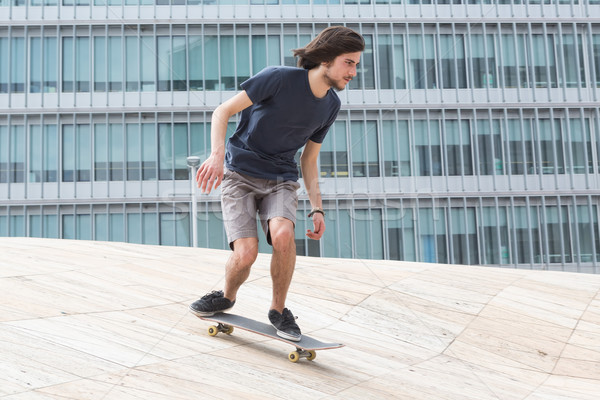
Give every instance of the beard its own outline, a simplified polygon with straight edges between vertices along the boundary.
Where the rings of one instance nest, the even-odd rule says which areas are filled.
[[[327,72],[324,77],[326,81],[326,82],[329,86],[334,88],[335,90],[340,91],[344,90],[345,88],[349,83],[350,82],[347,83],[344,78],[338,80],[332,79],[329,75],[329,70],[328,68]],[[351,80],[353,78],[351,77],[345,77]]]

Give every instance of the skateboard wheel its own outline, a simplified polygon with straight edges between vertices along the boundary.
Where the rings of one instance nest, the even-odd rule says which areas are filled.
[[[298,352],[296,351],[294,351],[289,353],[288,358],[291,362],[295,363],[299,360],[300,356]]]
[[[208,329],[208,334],[211,336],[215,336],[217,335],[219,331],[216,326],[210,326]]]
[[[234,329],[234,327],[232,326],[226,326],[224,332],[225,333],[228,335],[231,335],[233,333]]]
[[[316,351],[312,350],[310,350],[309,352],[308,350],[308,354],[307,358],[306,356],[307,360],[311,361],[315,359],[317,354],[316,355]]]

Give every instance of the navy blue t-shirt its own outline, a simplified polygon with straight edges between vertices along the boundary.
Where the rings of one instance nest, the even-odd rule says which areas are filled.
[[[228,141],[225,160],[227,168],[254,177],[268,179],[298,180],[298,169],[294,158],[298,150],[310,140],[320,144],[337,116],[341,103],[336,93],[330,88],[325,97],[320,99],[314,96],[309,85],[308,70],[290,67],[269,67],[241,84],[251,100],[253,105],[242,111],[240,121],[234,134]]]

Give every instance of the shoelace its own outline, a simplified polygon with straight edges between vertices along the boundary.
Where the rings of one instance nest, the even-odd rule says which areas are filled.
[[[296,321],[297,317],[294,317],[292,313],[289,310],[285,309],[282,315],[283,316],[283,320],[281,326],[281,330],[286,330],[290,328],[298,329],[298,324],[297,326],[295,319]]]
[[[207,294],[200,299],[204,300],[208,300],[214,298],[221,297],[223,296],[223,292],[221,291],[212,291],[212,292]]]

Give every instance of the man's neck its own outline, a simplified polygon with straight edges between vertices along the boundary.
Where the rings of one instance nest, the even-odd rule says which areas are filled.
[[[322,98],[326,96],[328,91],[332,87],[327,84],[324,78],[324,73],[323,68],[325,68],[321,65],[308,71],[308,78],[310,87],[312,92],[314,96],[318,98]]]

